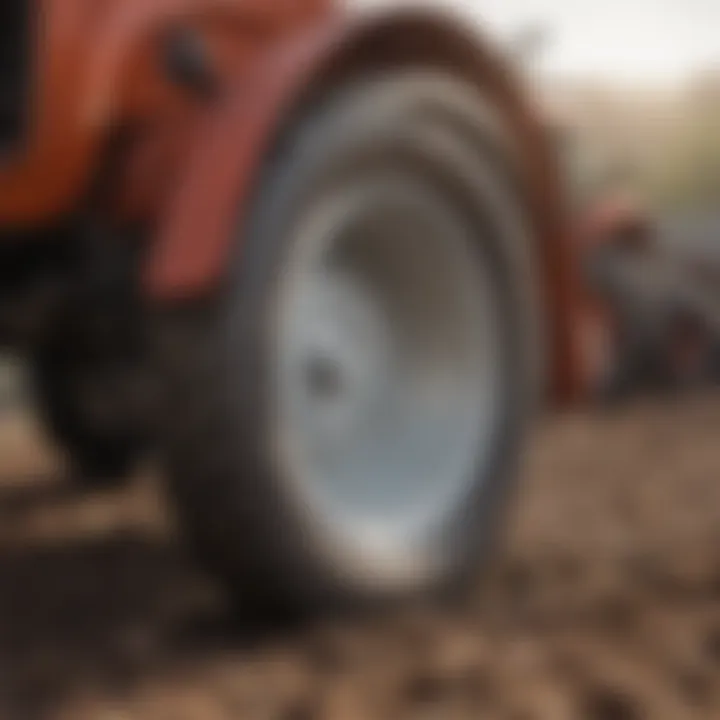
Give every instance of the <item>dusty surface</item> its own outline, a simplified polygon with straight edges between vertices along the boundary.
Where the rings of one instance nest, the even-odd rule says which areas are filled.
[[[614,416],[565,418],[542,429],[531,457],[508,540],[509,550],[486,588],[458,609],[441,613],[415,609],[396,617],[259,635],[231,618],[219,593],[193,569],[173,541],[155,486],[142,478],[128,491],[77,498],[55,480],[54,464],[33,439],[26,422],[11,415],[0,424],[0,718],[70,720],[216,720],[234,718],[289,720],[387,718],[499,718],[503,720],[677,720],[720,717],[720,399],[690,399],[677,406],[637,407]]]

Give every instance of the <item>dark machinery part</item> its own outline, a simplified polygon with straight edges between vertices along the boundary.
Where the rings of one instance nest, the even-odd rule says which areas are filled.
[[[601,393],[607,397],[616,399],[642,392],[677,390],[705,383],[720,381],[720,368],[717,361],[720,344],[720,289],[706,283],[679,258],[660,251],[654,244],[640,248],[634,248],[623,243],[609,243],[597,247],[589,253],[585,266],[585,274],[588,285],[607,307],[614,327],[614,361],[609,375],[603,379]]]

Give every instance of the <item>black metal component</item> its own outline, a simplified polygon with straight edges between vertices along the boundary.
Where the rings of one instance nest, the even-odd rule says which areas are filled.
[[[599,248],[587,259],[584,267],[586,282],[602,299],[614,319],[616,344],[614,363],[609,375],[602,380],[601,396],[616,400],[646,392],[662,392],[720,380],[718,360],[720,344],[720,291],[701,282],[699,276],[676,258],[668,256],[658,250],[634,252],[625,247],[610,244]]]
[[[24,134],[29,107],[32,62],[30,44],[32,35],[33,7],[37,4],[24,0],[3,0],[0,4],[0,152],[4,152],[14,147],[20,140]]]
[[[218,92],[218,82],[212,66],[212,60],[202,36],[192,29],[181,28],[172,30],[168,35],[164,48],[164,64],[167,75],[175,83],[204,99],[213,98]]]
[[[0,234],[0,347],[9,346],[21,349],[32,345],[47,332],[52,325],[58,309],[64,304],[71,290],[71,272],[74,251],[72,232],[65,227],[46,230]]]

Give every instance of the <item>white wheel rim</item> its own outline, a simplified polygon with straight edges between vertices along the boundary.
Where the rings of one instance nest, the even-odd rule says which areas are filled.
[[[415,180],[390,176],[346,184],[312,204],[295,226],[287,262],[280,278],[275,321],[271,326],[274,451],[283,476],[291,481],[300,504],[325,531],[324,543],[362,563],[374,578],[395,580],[428,572],[438,560],[428,547],[430,537],[444,531],[476,489],[491,456],[498,423],[501,364],[497,301],[488,261],[481,252],[471,222],[439,194]]]

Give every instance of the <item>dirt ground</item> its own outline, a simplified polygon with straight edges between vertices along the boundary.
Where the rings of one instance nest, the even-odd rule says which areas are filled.
[[[31,423],[17,414],[0,417],[0,718],[6,720],[220,720],[240,718],[278,720],[444,719],[559,720],[677,720],[720,717],[720,397],[687,399],[677,404],[641,405],[613,414],[565,417],[548,423],[538,431],[507,540],[507,551],[484,587],[459,607],[442,612],[413,608],[392,617],[347,621],[321,626],[258,632],[234,618],[221,593],[195,570],[179,548],[150,470],[127,490],[88,497],[75,495],[59,478],[55,462],[35,439]]]

